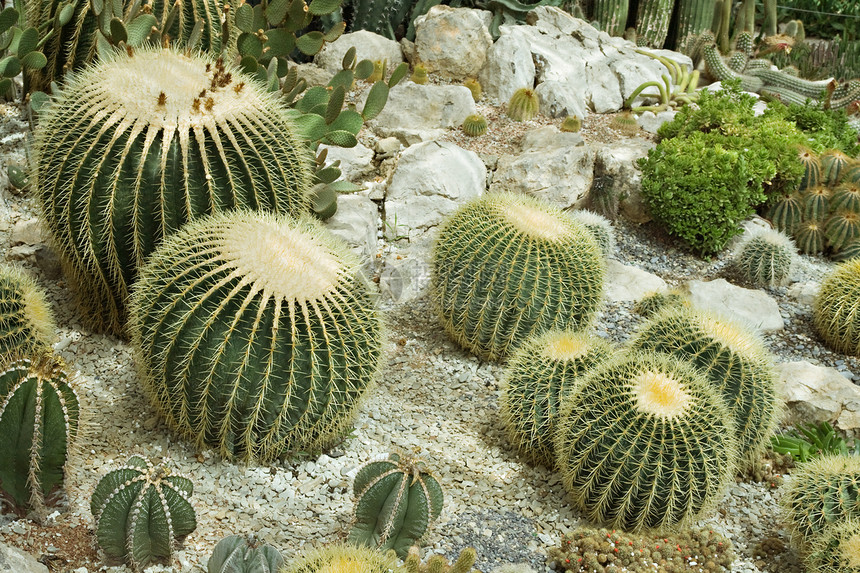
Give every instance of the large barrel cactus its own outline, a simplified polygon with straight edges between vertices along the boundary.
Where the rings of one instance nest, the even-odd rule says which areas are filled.
[[[828,346],[837,351],[847,354],[860,355],[860,259],[855,258],[838,265],[823,281],[813,305],[813,321],[816,329]]]
[[[290,112],[260,86],[231,67],[203,55],[185,55],[173,49],[136,49],[132,57],[119,53],[77,74],[41,119],[35,137],[38,194],[45,221],[50,230],[64,266],[76,290],[84,318],[92,329],[120,333],[124,327],[128,291],[144,258],[169,234],[191,219],[217,211],[241,207],[299,215],[308,209],[307,189],[310,179],[308,148],[299,141]]]
[[[164,241],[142,269],[131,300],[130,329],[147,392],[169,425],[200,447],[213,446],[225,458],[271,460],[286,454],[319,449],[344,433],[363,394],[372,383],[379,367],[382,349],[381,319],[373,295],[348,247],[329,235],[326,230],[313,220],[243,210],[221,213],[192,222]]]
[[[509,193],[493,193],[474,200],[462,207],[442,224],[434,247],[431,286],[435,303],[444,328],[455,341],[482,358],[495,359],[503,357],[530,336],[551,329],[579,329],[590,322],[603,300],[605,265],[600,248],[587,229],[557,208],[524,195]]]
[[[585,378],[561,406],[554,443],[559,472],[576,505],[589,519],[626,530],[679,526],[696,518],[720,500],[733,477],[737,456],[734,424],[727,407],[710,382],[690,364],[666,353],[632,353],[609,362]]]
[[[0,265],[0,356],[4,357],[16,355],[23,356],[42,349],[48,349],[56,331],[51,311],[43,291],[30,276],[12,266]]]

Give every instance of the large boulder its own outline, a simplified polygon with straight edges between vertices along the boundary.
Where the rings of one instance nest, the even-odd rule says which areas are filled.
[[[776,364],[776,369],[778,376],[778,390],[785,400],[788,412],[784,422],[791,424],[803,424],[827,422],[851,437],[860,438],[860,387],[854,384],[834,368],[817,366],[805,361]]]
[[[522,36],[507,34],[500,37],[488,51],[485,65],[481,70],[478,77],[483,89],[484,96],[500,103],[507,103],[518,88],[534,86],[535,78],[535,67],[529,47],[528,39]]]
[[[352,47],[356,47],[356,56],[358,60],[367,59],[374,61],[387,61],[389,71],[404,61],[400,45],[394,41],[369,31],[361,30],[351,33],[343,34],[333,42],[325,44],[320,52],[315,55],[314,63],[332,74],[336,73],[342,69],[342,60],[347,51]]]
[[[691,280],[686,285],[686,289],[689,293],[689,300],[696,307],[710,311],[745,325],[751,329],[760,332],[771,332],[784,330],[784,323],[777,302],[763,291],[756,289],[747,289],[732,284],[723,279],[718,279],[710,281]]]
[[[479,11],[466,8],[454,8],[444,5],[437,5],[415,20],[415,46],[418,62],[430,72],[449,79],[461,80],[470,77],[475,77],[484,65],[488,51],[493,44],[491,36]]]

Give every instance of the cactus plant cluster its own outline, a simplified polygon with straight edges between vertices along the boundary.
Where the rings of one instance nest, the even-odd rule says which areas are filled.
[[[403,568],[406,573],[477,573],[477,570],[472,569],[477,557],[475,549],[470,547],[462,550],[453,564],[450,564],[444,556],[436,554],[431,556],[425,563],[422,563],[419,551],[417,545],[410,548],[407,556],[404,560]]]
[[[378,573],[401,573],[402,569],[397,564],[397,557],[393,551],[382,552],[378,549],[360,546],[349,543],[335,543],[315,548],[307,548],[300,552],[282,571],[286,573],[339,573],[343,572]]]

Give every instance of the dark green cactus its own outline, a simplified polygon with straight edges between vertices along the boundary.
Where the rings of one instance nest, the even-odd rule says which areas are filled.
[[[593,236],[605,258],[610,258],[614,256],[617,247],[616,242],[615,231],[610,220],[596,213],[586,210],[578,209],[571,212],[571,217],[583,225]]]
[[[677,14],[677,20],[676,29],[672,32],[678,45],[684,45],[687,39],[692,36],[697,36],[711,29],[714,18],[716,4],[716,0],[678,0],[676,4],[675,11]]]
[[[766,286],[773,287],[787,284],[796,257],[797,249],[790,237],[779,231],[767,229],[756,232],[744,238],[738,245],[732,257],[732,265],[747,282],[755,286]]]
[[[830,211],[830,198],[832,194],[831,189],[822,185],[809,187],[804,190],[801,195],[803,202],[803,217],[805,221],[814,221],[823,224],[829,215]]]
[[[169,562],[172,556],[174,539],[188,535],[197,528],[196,515],[190,501],[194,486],[189,478],[173,473],[165,464],[154,465],[140,456],[131,456],[123,466],[106,474],[97,484],[91,498],[90,508],[95,521],[96,538],[99,546],[109,557],[125,561],[135,571],[140,571],[156,560],[165,559]]]
[[[852,160],[849,156],[837,149],[831,149],[820,154],[822,180],[822,184],[832,188],[841,183],[843,170]]]
[[[221,539],[216,545],[207,563],[207,573],[278,573],[284,565],[284,559],[276,548],[266,544],[261,544],[254,534],[246,535],[230,535]]]
[[[815,220],[810,220],[801,222],[794,231],[793,238],[800,252],[804,254],[811,255],[821,253],[824,249],[825,240],[823,223]]]
[[[461,127],[464,133],[472,137],[481,136],[487,132],[487,121],[485,117],[479,114],[473,114],[466,117],[463,122]]]
[[[517,89],[510,99],[507,106],[507,116],[515,121],[523,122],[531,120],[538,114],[539,108],[539,97],[533,89],[525,87]]]
[[[359,469],[353,484],[353,492],[355,496],[355,521],[349,533],[348,540],[359,545],[387,550],[392,548],[400,558],[406,558],[409,548],[418,542],[441,513],[443,506],[443,493],[438,481],[426,468],[423,462],[403,457],[397,454],[389,454],[386,459],[368,462]]]
[[[637,40],[642,39],[642,45],[652,48],[662,48],[669,30],[669,26],[674,0],[639,0],[636,18],[636,26]]]
[[[860,355],[860,259],[852,259],[839,265],[827,275],[822,283],[813,305],[813,323],[815,328],[831,349],[847,354]]]
[[[832,255],[832,260],[839,262],[843,262],[860,257],[860,239],[853,239],[846,244],[843,248]]]
[[[860,573],[860,516],[848,518],[832,524],[827,527],[819,534],[813,537],[809,543],[809,551],[802,558],[804,565],[809,573]]]
[[[629,0],[595,0],[593,8],[593,18],[597,21],[599,29],[606,32],[612,36],[622,36],[625,31],[629,7]]]
[[[79,431],[80,403],[73,386],[69,381],[60,362],[45,355],[34,359],[24,358],[8,364],[0,374],[0,440],[4,445],[4,452],[0,459],[0,489],[18,509],[32,508],[41,513],[50,494],[63,485],[65,463]]]
[[[847,182],[838,186],[834,189],[831,201],[831,208],[835,211],[844,210],[856,212],[860,213],[860,185],[853,183]]]
[[[375,548],[360,547],[349,543],[337,543],[316,548],[309,548],[301,551],[282,572],[287,573],[337,573],[344,572],[367,573],[391,573],[398,570],[397,565],[397,557],[393,551],[383,552]]]
[[[842,249],[852,241],[860,237],[860,215],[857,211],[843,210],[832,212],[825,224],[824,233],[827,245],[831,250],[838,251]]]
[[[56,327],[45,294],[35,281],[28,275],[14,267],[0,264],[0,356],[21,355],[28,355],[41,349],[49,349],[56,332]]]
[[[787,234],[793,234],[803,219],[803,202],[800,194],[795,192],[786,194],[777,199],[769,208],[767,213],[767,217],[773,224],[776,229]]]
[[[130,306],[130,328],[144,384],[154,404],[169,425],[200,447],[213,446],[224,458],[270,460],[299,452],[314,452],[341,437],[351,423],[361,397],[374,382],[382,354],[382,324],[372,291],[358,270],[360,266],[345,244],[328,235],[316,220],[247,211],[225,212],[192,222],[166,240],[151,256],[134,290]]]

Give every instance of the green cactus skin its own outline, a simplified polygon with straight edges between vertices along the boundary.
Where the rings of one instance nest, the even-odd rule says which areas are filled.
[[[309,210],[310,167],[314,160],[299,139],[289,111],[260,85],[204,55],[186,56],[172,49],[136,49],[132,58],[119,53],[76,75],[40,119],[35,138],[38,174],[36,187],[46,225],[50,230],[67,273],[76,290],[83,317],[93,330],[121,333],[125,322],[128,292],[142,262],[160,241],[191,219],[217,211],[242,207],[298,215]]]
[[[719,501],[733,477],[737,453],[734,424],[725,404],[707,379],[690,364],[663,353],[638,353],[634,352],[605,364],[584,379],[564,402],[558,419],[554,445],[563,483],[577,506],[590,520],[627,531],[635,531],[645,528],[666,529],[684,526],[704,513]]]
[[[482,87],[480,83],[477,79],[473,78],[467,78],[463,83],[464,87],[467,87],[470,91],[472,95],[474,101],[477,102],[481,100],[483,94]]]
[[[746,55],[748,60],[754,55],[754,38],[752,33],[748,31],[741,31],[737,36],[735,40],[735,49]]]
[[[519,88],[512,96],[507,107],[507,116],[515,121],[522,122],[528,121],[534,118],[537,114],[539,110],[539,98],[536,92],[530,88]]]
[[[750,75],[740,74],[731,69],[725,62],[719,52],[715,44],[711,44],[703,47],[704,59],[706,64],[706,68],[710,76],[720,81],[724,81],[730,79],[741,79],[741,90],[752,92],[757,92],[763,87],[764,83],[761,79]]]
[[[776,229],[787,234],[793,234],[803,219],[803,202],[799,193],[793,193],[781,196],[768,210],[767,217],[773,224]]]
[[[733,418],[741,464],[752,462],[765,448],[780,416],[780,405],[777,398],[773,359],[760,340],[743,327],[732,322],[702,311],[675,307],[659,313],[642,327],[630,345],[634,350],[664,352],[691,363],[703,372],[723,398]]]
[[[196,527],[196,514],[189,500],[193,492],[193,483],[186,477],[175,474],[164,464],[155,465],[139,456],[131,456],[123,466],[106,474],[97,484],[91,498],[90,508],[95,520],[95,529],[98,545],[109,557],[123,560],[131,566],[134,571],[140,571],[153,561],[160,559],[170,560],[173,552],[173,539],[189,535]]]
[[[0,268],[0,356],[26,355],[45,349],[49,349],[56,332],[56,328],[45,293],[31,277],[15,267],[3,264]]]
[[[830,205],[834,211],[845,210],[860,213],[860,185],[853,183],[847,182],[839,185],[834,189]]]
[[[79,432],[80,403],[74,388],[63,371],[62,363],[45,355],[33,359],[23,358],[9,363],[0,374],[0,439],[4,445],[4,452],[0,459],[0,488],[12,501],[14,506],[20,509],[31,508],[41,513],[46,505],[46,498],[63,483],[65,463]]]
[[[857,212],[845,210],[835,211],[827,220],[824,231],[825,238],[827,242],[827,246],[832,249],[838,251],[842,249],[851,241],[860,237],[860,216]]]
[[[795,230],[793,237],[799,251],[804,254],[811,255],[821,253],[824,249],[824,235],[823,224],[817,221],[803,221]]]
[[[739,243],[733,255],[732,264],[746,281],[757,287],[763,286],[774,287],[785,285],[788,281],[796,256],[797,249],[790,237],[780,231],[765,229],[751,234]]]
[[[860,161],[854,159],[843,171],[843,183],[848,183],[860,186]]]
[[[842,353],[860,356],[860,259],[853,259],[838,265],[826,276],[815,299],[813,307],[813,323],[815,328],[830,348]]]
[[[406,573],[479,573],[472,568],[477,558],[477,554],[474,548],[469,547],[462,549],[454,564],[449,564],[447,559],[444,556],[436,554],[431,556],[426,563],[422,563],[418,546],[414,546],[409,549],[408,555],[404,561],[403,567]]]
[[[130,328],[145,386],[154,405],[170,426],[200,447],[213,446],[223,458],[268,461],[299,451],[314,452],[341,436],[350,424],[361,397],[373,383],[381,362],[382,322],[369,286],[357,269],[361,267],[344,244],[329,235],[320,224],[308,217],[297,220],[287,216],[247,211],[231,211],[194,221],[162,243],[143,268],[132,298]]]
[[[792,541],[803,551],[807,550],[813,537],[823,532],[829,524],[836,523],[849,518],[860,519],[860,456],[850,456],[831,454],[812,459],[799,465],[791,474],[791,479],[782,486],[782,503],[784,521],[792,534]]]
[[[479,114],[471,114],[465,118],[461,126],[464,133],[471,137],[475,137],[480,136],[486,133],[488,127],[486,118]]]
[[[552,441],[559,406],[575,385],[578,379],[596,366],[608,360],[613,354],[613,347],[602,339],[587,334],[562,331],[549,331],[526,341],[509,360],[501,387],[500,406],[500,416],[507,430],[509,442],[522,454],[533,461],[552,468],[555,459]]]
[[[403,457],[397,454],[389,454],[387,459],[368,462],[360,468],[353,483],[353,493],[355,497],[355,521],[349,533],[348,541],[355,544],[384,550],[393,549],[400,558],[406,558],[409,548],[421,538],[441,513],[443,506],[443,491],[438,481],[426,468],[423,462]]]
[[[826,220],[830,212],[830,197],[832,192],[829,188],[822,185],[810,187],[802,191],[803,209],[803,217],[805,221],[814,221],[822,223]]]
[[[731,53],[726,64],[732,70],[739,74],[743,73],[749,60],[749,56],[745,53],[737,50]]]
[[[674,0],[639,0],[636,18],[637,45],[639,40],[643,41],[643,45],[652,48],[662,48],[669,32],[669,22],[672,11]]]
[[[414,67],[410,80],[414,83],[422,85],[426,84],[428,80],[428,74],[426,68],[422,65],[419,64]]]
[[[348,543],[337,543],[313,549],[305,549],[289,563],[283,573],[338,573],[342,572],[371,573],[390,573],[400,571],[397,566],[397,557],[393,551],[383,552],[374,548],[361,547]]]
[[[284,560],[278,549],[266,544],[261,544],[254,534],[247,535],[230,535],[223,538],[217,543],[207,563],[207,573],[278,573],[284,565]]]
[[[640,128],[635,115],[629,111],[622,111],[614,116],[610,124],[613,129],[617,130],[628,137],[632,137],[639,133]]]
[[[807,189],[816,187],[820,185],[822,180],[821,175],[821,167],[820,158],[811,149],[801,146],[798,150],[798,158],[805,170],[799,185],[799,190],[803,191]]]
[[[583,225],[592,234],[598,245],[603,255],[607,259],[615,255],[617,245],[615,231],[610,220],[596,213],[586,210],[576,210],[570,213],[571,217]]]
[[[805,42],[805,28],[803,22],[800,20],[792,20],[787,23],[784,30],[785,34],[795,39],[795,46]]]
[[[612,36],[623,36],[625,30],[628,14],[629,4],[629,0],[595,0],[593,17],[599,24],[598,29],[606,32]]]
[[[860,573],[860,517],[856,518],[848,518],[832,524],[810,540],[810,551],[802,557],[806,572],[813,573]]]
[[[764,58],[755,58],[748,61],[745,70],[750,71],[764,69],[771,69],[772,65],[773,65],[771,61]]]
[[[860,239],[853,239],[846,244],[843,248],[832,255],[831,258],[837,262],[843,262],[860,257]]]
[[[433,250],[431,292],[440,319],[446,331],[457,343],[480,357],[493,360],[503,357],[530,336],[551,329],[580,329],[588,325],[602,303],[605,274],[605,262],[599,247],[587,229],[557,208],[522,194],[492,193],[467,203],[442,223]]]
[[[768,89],[779,88],[784,88],[805,97],[813,99],[821,100],[826,93],[830,82],[829,80],[819,81],[813,81],[800,78],[789,75],[777,70],[767,69],[757,69],[755,70],[748,70],[746,73],[762,80]]]
[[[675,291],[656,291],[647,294],[637,301],[632,310],[646,318],[650,318],[666,308],[677,306],[684,306],[688,305],[688,300],[682,293]]]
[[[843,169],[853,160],[847,155],[837,149],[831,149],[820,154],[822,184],[831,187],[835,187],[841,182]]]
[[[580,131],[582,126],[582,122],[580,118],[574,115],[575,116],[566,116],[562,122],[560,127],[560,131],[565,132],[571,132],[575,133]]]
[[[709,32],[714,18],[716,0],[678,0],[675,10],[678,15],[675,33],[675,37],[680,40],[679,44],[690,36],[698,35],[708,32],[713,42],[713,34]]]

